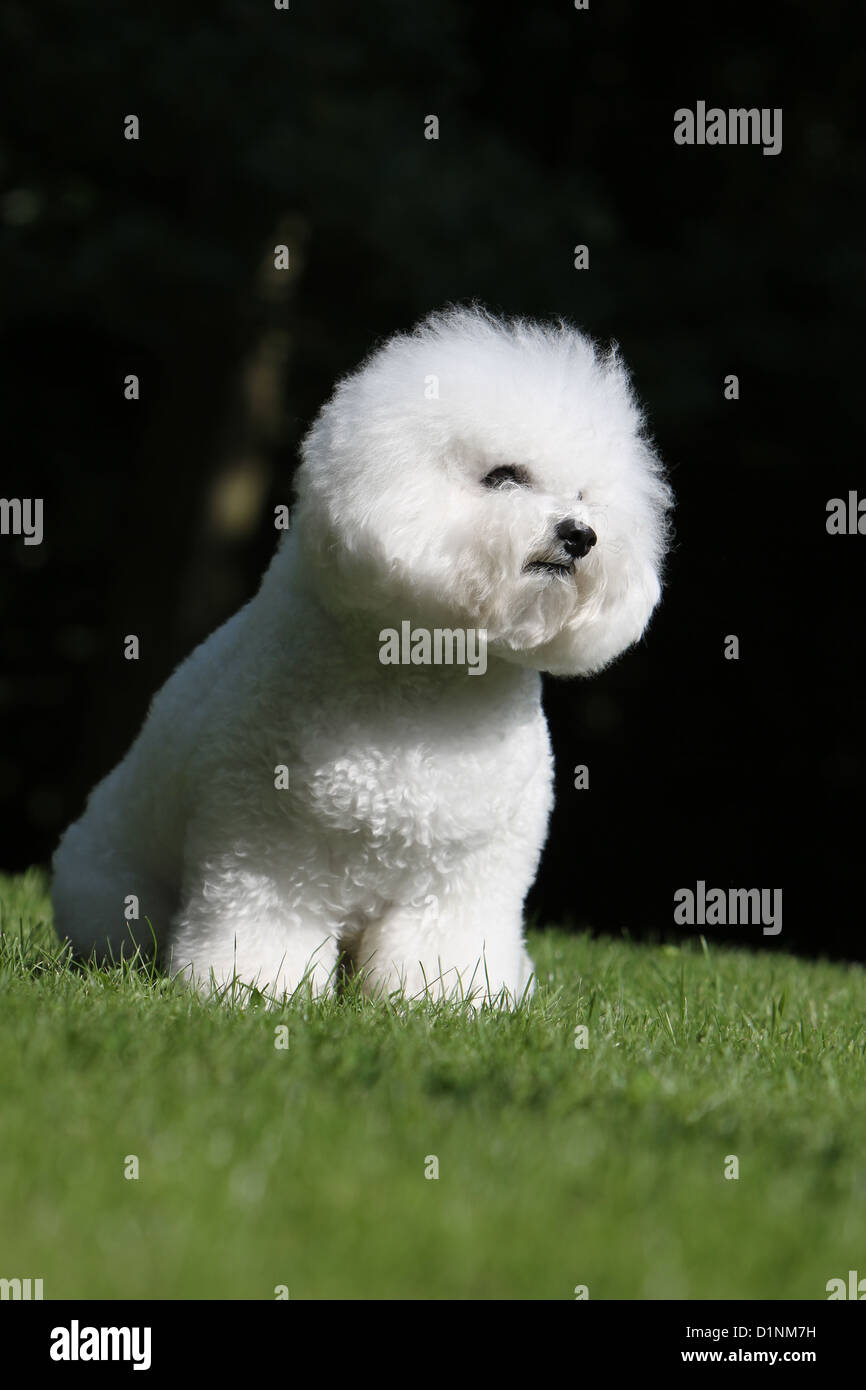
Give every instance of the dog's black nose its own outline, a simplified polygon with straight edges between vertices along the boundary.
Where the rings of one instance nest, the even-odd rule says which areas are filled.
[[[597,541],[597,536],[593,529],[586,525],[576,523],[572,518],[557,524],[556,535],[570,556],[576,559],[584,558]]]

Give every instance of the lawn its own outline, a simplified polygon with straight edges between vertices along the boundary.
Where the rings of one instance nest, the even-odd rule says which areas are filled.
[[[44,874],[0,879],[0,1278],[43,1278],[45,1298],[273,1298],[279,1285],[293,1298],[574,1298],[576,1286],[587,1285],[590,1298],[825,1298],[827,1280],[866,1268],[866,975],[863,968],[798,960],[774,948],[753,954],[697,940],[683,949],[540,930],[530,939],[541,989],[518,1014],[471,1013],[454,1006],[372,1004],[358,997],[245,1010],[200,999],[142,971],[77,971],[58,958]],[[586,1025],[588,1047],[575,1047],[577,1026]]]

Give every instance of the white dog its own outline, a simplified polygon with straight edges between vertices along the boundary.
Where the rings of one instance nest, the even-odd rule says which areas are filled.
[[[444,995],[513,1004],[531,990],[532,966],[524,945],[522,904],[536,872],[552,801],[552,757],[540,696],[540,671],[569,676],[596,672],[640,637],[658,600],[670,494],[620,363],[570,327],[500,321],[478,310],[455,309],[426,319],[411,335],[395,336],[338,386],[304,441],[296,512],[254,599],[186,659],[155,698],[144,726],[124,760],[99,784],[55,853],[53,890],[57,927],[79,953],[118,956],[136,943],[147,954],[155,932],[161,964],[205,989],[243,982],[278,998],[307,979],[316,993],[334,987],[341,949],[372,992]]]

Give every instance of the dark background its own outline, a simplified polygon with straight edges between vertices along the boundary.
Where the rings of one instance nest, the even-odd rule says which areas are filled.
[[[45,861],[90,788],[127,749],[154,692],[180,658],[253,592],[275,542],[271,508],[289,497],[298,441],[338,375],[354,366],[374,342],[449,301],[479,300],[498,312],[567,317],[598,338],[619,340],[677,493],[676,536],[664,602],[643,644],[594,681],[545,683],[559,771],[558,805],[531,905],[539,920],[641,934],[671,933],[674,889],[707,884],[784,889],[784,933],[707,931],[764,947],[862,957],[859,670],[864,538],[826,535],[826,501],[866,485],[859,421],[862,379],[854,335],[863,318],[861,135],[855,127],[865,81],[863,50],[846,27],[856,8],[802,3],[704,7],[609,0],[518,6],[293,0],[286,14],[262,0],[134,6],[103,0],[40,4],[6,3],[0,21],[5,113],[0,151],[0,301],[3,317],[3,497],[43,496],[46,536],[40,548],[0,537],[2,869]],[[757,147],[676,147],[673,111],[701,100],[716,106],[783,107],[783,153],[769,158]],[[290,245],[292,271],[273,272],[275,243]],[[591,790],[572,790],[574,764],[590,765]],[[122,659],[124,634],[141,636],[139,662]],[[124,401],[123,377],[140,375],[142,400]],[[590,271],[573,270],[575,244],[590,245]],[[122,138],[127,113],[142,120],[138,143]],[[741,400],[723,399],[726,374],[739,375]],[[439,115],[439,142],[423,139],[425,115]],[[739,635],[740,661],[723,660],[724,638]]]

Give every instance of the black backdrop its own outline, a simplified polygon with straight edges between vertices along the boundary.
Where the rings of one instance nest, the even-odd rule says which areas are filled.
[[[862,393],[854,327],[863,321],[864,280],[856,209],[865,178],[856,121],[865,73],[850,6],[640,4],[638,0],[513,5],[293,2],[285,13],[260,0],[122,8],[106,0],[6,5],[0,20],[5,112],[2,141],[3,497],[44,497],[46,538],[38,547],[0,536],[4,733],[0,758],[4,869],[45,861],[92,784],[126,749],[156,688],[183,655],[252,592],[275,540],[269,508],[288,498],[298,439],[335,380],[378,339],[448,301],[478,299],[499,312],[568,317],[598,338],[619,340],[677,492],[676,537],[664,602],[644,643],[595,681],[545,684],[558,768],[558,804],[531,907],[538,919],[643,935],[671,932],[674,890],[692,885],[783,888],[784,933],[709,929],[727,940],[863,958],[860,924],[862,727],[858,701],[864,537],[826,534],[826,501],[866,485],[856,410]],[[783,108],[783,151],[773,158],[754,147],[677,147],[672,113],[699,100],[724,107]],[[276,242],[290,246],[291,271],[279,279],[268,268]],[[143,640],[140,662],[122,660],[122,637],[133,631]],[[123,400],[123,377],[140,375],[142,400]],[[575,764],[590,766],[590,791],[572,788]],[[589,245],[590,269],[573,269],[573,246]],[[141,139],[123,139],[123,118],[139,115]],[[726,635],[740,637],[740,660],[723,659]],[[739,376],[740,400],[724,400],[724,377]],[[424,140],[426,115],[439,116],[439,141]]]

